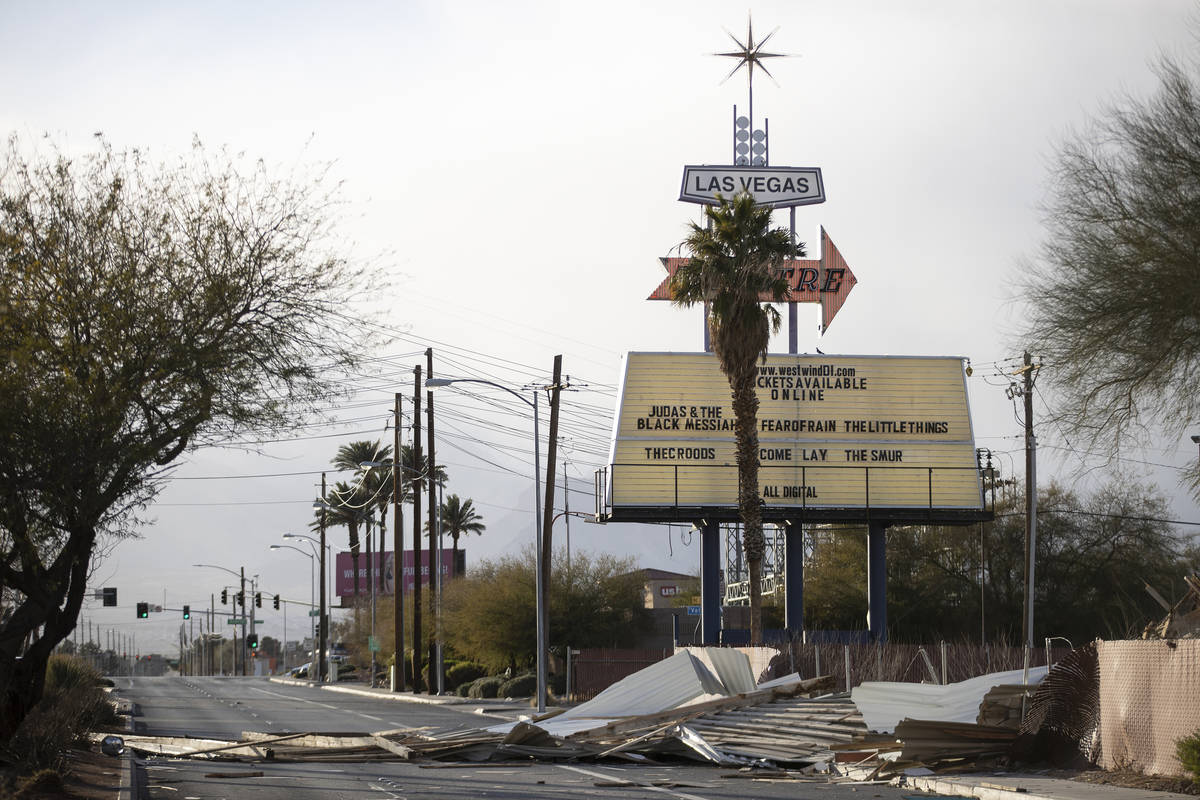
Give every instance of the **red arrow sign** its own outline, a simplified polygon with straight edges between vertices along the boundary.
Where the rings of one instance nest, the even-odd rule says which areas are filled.
[[[844,303],[849,293],[857,283],[857,279],[822,226],[821,231],[821,255],[819,259],[797,259],[786,263],[784,274],[788,277],[790,290],[787,302],[820,303],[822,307],[822,331],[827,330],[833,319]],[[679,257],[668,257],[659,259],[669,274],[647,299],[652,300],[671,300],[670,279],[681,265],[687,263],[688,259]],[[760,298],[760,302],[773,302],[772,298],[764,295]]]

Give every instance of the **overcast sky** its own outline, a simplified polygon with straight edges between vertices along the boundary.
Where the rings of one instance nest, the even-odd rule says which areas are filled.
[[[622,352],[701,349],[700,312],[644,301],[664,275],[658,261],[679,243],[699,207],[677,202],[682,165],[729,162],[732,106],[746,106],[745,72],[723,81],[733,63],[710,54],[732,48],[724,28],[744,38],[748,9],[716,1],[571,3],[491,2],[35,3],[0,1],[0,130],[33,139],[47,132],[70,149],[85,149],[100,131],[117,147],[140,147],[165,160],[188,149],[193,137],[276,164],[331,162],[347,203],[341,231],[356,244],[352,256],[379,266],[392,284],[376,308],[395,341],[378,355],[377,376],[354,380],[355,396],[333,409],[342,425],[298,429],[252,450],[223,448],[190,452],[134,539],[115,546],[95,569],[94,586],[118,586],[121,607],[112,611],[89,599],[83,619],[136,636],[140,651],[175,652],[179,614],[134,620],[135,601],[204,607],[230,577],[192,564],[213,563],[259,575],[265,592],[308,601],[311,569],[299,552],[267,550],[286,532],[306,533],[317,483],[338,445],[358,438],[388,440],[393,391],[412,392],[412,367],[432,345],[437,375],[486,377],[517,387],[548,378],[553,354],[561,353],[574,385],[564,416],[571,510],[591,510],[591,474],[604,462]],[[1156,85],[1150,65],[1160,52],[1194,53],[1193,0],[809,1],[754,4],[755,35],[778,28],[767,49],[796,56],[769,62],[777,84],[759,75],[755,82],[755,117],[769,119],[772,164],[822,168],[828,201],[797,211],[799,237],[814,245],[823,225],[860,281],[829,330],[820,337],[814,308],[801,307],[800,350],[855,354],[961,355],[975,365],[969,389],[978,446],[994,449],[1004,475],[1022,477],[1021,431],[995,365],[1019,356],[1021,259],[1036,252],[1047,168],[1058,141],[1122,91],[1143,96]],[[473,499],[489,530],[465,542],[470,564],[532,542],[530,417],[526,408],[499,392],[439,394],[437,450],[451,477],[447,490]],[[683,529],[595,526],[573,519],[571,547],[633,555],[640,566],[695,572],[700,550]],[[1187,438],[1125,453],[1124,469],[1159,482],[1177,519],[1200,520],[1200,510],[1176,484],[1177,467],[1198,454]],[[1038,477],[1088,485],[1108,470],[1046,429]],[[289,639],[309,623],[296,606],[288,615]],[[282,636],[282,617],[267,608],[264,633]],[[344,549],[345,530],[336,529],[330,539]],[[1035,417],[1054,399],[1040,394]]]

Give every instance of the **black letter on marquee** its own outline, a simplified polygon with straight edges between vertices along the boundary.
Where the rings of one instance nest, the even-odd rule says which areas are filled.
[[[836,292],[840,288],[840,284],[845,272],[845,269],[831,269],[826,274],[826,279],[825,284],[821,291],[824,292]]]

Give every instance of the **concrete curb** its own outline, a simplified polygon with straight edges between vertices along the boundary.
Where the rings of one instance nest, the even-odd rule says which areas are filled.
[[[979,800],[1190,800],[1188,795],[1154,790],[1075,781],[1038,774],[1005,773],[995,775],[907,776],[897,781],[898,785],[935,793],[979,798]]]
[[[455,696],[442,696],[420,695],[409,692],[395,692],[379,689],[374,689],[364,686],[360,687],[352,684],[339,684],[321,683],[300,679],[271,676],[268,681],[278,684],[321,688],[323,690],[366,696],[394,701],[438,705],[462,705],[479,702]]]
[[[126,748],[122,755],[121,784],[118,788],[117,800],[140,800],[140,788],[136,785],[137,777],[137,772],[134,754],[132,750]],[[127,733],[133,733],[134,729],[133,712],[132,704],[130,704],[129,712],[125,717],[125,728]]]
[[[936,794],[975,797],[981,800],[1060,800],[1057,796],[1033,793],[1026,790],[1004,789],[957,781],[952,778],[945,778],[929,776],[910,776],[903,779],[903,786]]]

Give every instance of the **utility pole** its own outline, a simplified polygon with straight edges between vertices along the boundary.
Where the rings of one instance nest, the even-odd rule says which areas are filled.
[[[430,600],[431,615],[441,613],[433,599],[436,593],[436,580],[440,576],[441,562],[434,564],[435,554],[440,556],[440,551],[434,546],[438,528],[436,519],[440,511],[436,497],[436,478],[434,409],[433,390],[427,389],[426,396],[428,423],[427,429],[428,455],[427,483],[429,496],[428,501],[428,525],[430,573]],[[431,678],[426,690],[431,694],[435,694],[437,683],[434,673],[440,666],[436,654],[436,645],[431,640],[429,659]],[[426,351],[427,367],[427,378],[433,378],[433,352],[430,346]],[[440,618],[431,621],[440,626]]]
[[[554,514],[555,465],[560,401],[562,357],[560,353],[554,357],[552,383],[550,387],[550,424],[548,436],[547,466],[543,520],[543,533],[541,545],[541,578],[543,590],[542,617],[541,622],[544,639],[539,645],[537,656],[539,684],[538,688],[539,710],[543,707],[546,694],[545,682],[547,673],[546,664],[549,629],[549,598],[552,552],[552,529]]]
[[[394,656],[393,660],[395,672],[394,686],[396,691],[404,691],[405,685],[403,600],[404,588],[402,495],[401,423],[401,395],[398,391],[394,396],[394,415],[393,426],[394,430],[392,479],[393,483],[393,547],[394,551],[393,568],[394,594]]]
[[[570,520],[569,495],[569,485],[567,471],[567,462],[565,458],[562,465],[563,470],[564,492],[564,514],[563,512],[565,530],[566,558],[567,571],[569,576],[571,570],[570,547]]]
[[[1032,649],[1034,639],[1034,599],[1037,527],[1036,441],[1033,426],[1033,369],[1031,355],[1027,350],[1024,354],[1023,375],[1023,386],[1026,470],[1026,535],[1025,539],[1026,571],[1026,586],[1024,632],[1025,647]]]
[[[326,508],[325,504],[326,492],[326,475],[323,471],[321,478],[321,503],[319,511],[320,582],[318,620],[318,633],[319,643],[313,643],[317,648],[317,668],[316,673],[318,682],[325,680],[327,667],[326,654],[326,643],[328,632],[328,620],[326,612]]]
[[[412,494],[414,508],[413,523],[414,569],[413,627],[412,640],[413,644],[412,669],[413,691],[418,694],[421,689],[422,642],[421,631],[422,548],[421,543],[421,492],[420,485],[414,481],[414,490]],[[418,364],[414,368],[413,455],[413,468],[419,475],[424,463],[421,449],[420,432],[422,367]]]

